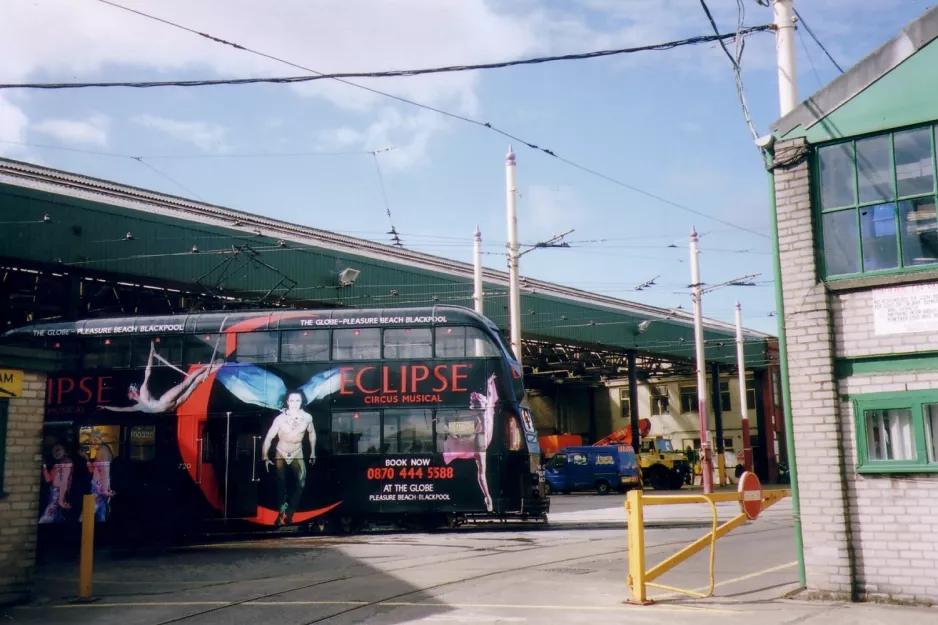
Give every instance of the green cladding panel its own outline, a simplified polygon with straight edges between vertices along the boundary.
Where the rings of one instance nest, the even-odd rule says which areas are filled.
[[[806,128],[799,125],[784,135],[783,139],[803,137],[812,144],[850,137],[854,137],[938,120],[938,81],[935,77],[938,66],[938,40],[934,40],[846,102]]]

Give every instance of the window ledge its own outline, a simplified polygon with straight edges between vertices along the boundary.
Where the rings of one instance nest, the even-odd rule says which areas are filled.
[[[938,269],[928,269],[904,273],[893,273],[881,275],[874,275],[843,279],[830,279],[825,283],[829,291],[844,291],[861,289],[880,286],[886,286],[938,280]]]
[[[927,465],[923,464],[885,463],[881,464],[860,466],[857,470],[858,474],[869,475],[896,474],[938,474],[938,464]]]

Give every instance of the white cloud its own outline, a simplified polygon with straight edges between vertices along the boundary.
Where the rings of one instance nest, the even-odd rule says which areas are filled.
[[[518,203],[519,237],[522,241],[542,240],[583,225],[589,221],[589,214],[582,201],[572,187],[564,186],[531,185],[523,194]]]
[[[30,126],[30,131],[44,134],[64,143],[92,144],[104,147],[108,144],[108,135],[109,121],[105,115],[94,115],[86,120],[48,119]]]
[[[356,148],[366,151],[379,150],[390,147],[394,149],[378,154],[381,164],[394,169],[405,169],[425,161],[429,148],[430,139],[448,126],[437,114],[430,111],[422,110],[411,115],[403,114],[395,108],[385,108],[377,113],[375,121],[361,130],[348,127],[342,127],[322,132],[319,136],[319,149],[326,150]]]
[[[149,115],[142,115],[134,118],[135,122],[149,128],[163,132],[174,139],[194,145],[206,152],[212,152],[219,153],[227,151],[228,147],[226,142],[227,130],[222,126],[208,122],[194,121],[180,121]]]
[[[0,142],[0,156],[8,156],[12,158],[22,158],[26,151],[25,146],[17,145],[26,142],[26,130],[29,124],[28,116],[17,106],[0,94]],[[12,143],[1,143],[3,142],[14,142]]]

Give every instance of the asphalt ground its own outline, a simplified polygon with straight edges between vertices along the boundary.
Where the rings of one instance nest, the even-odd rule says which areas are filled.
[[[25,605],[0,609],[0,623],[127,625],[230,625],[268,623],[280,625],[438,623],[530,623],[561,620],[566,623],[701,623],[819,624],[901,622],[910,625],[938,622],[938,611],[887,606],[808,602],[781,598],[798,587],[790,506],[787,499],[716,543],[714,597],[700,600],[663,590],[649,589],[654,606],[626,604],[628,561],[622,496],[583,495],[554,496],[549,524],[498,524],[427,533],[375,532],[352,536],[291,536],[211,541],[165,548],[142,544],[131,549],[100,549],[95,553],[94,603],[71,603],[77,592],[77,558],[62,554],[39,563],[35,601]],[[704,534],[709,523],[704,506],[670,506],[645,509],[650,520],[645,539],[648,567]],[[709,551],[705,550],[657,580],[661,584],[707,592]],[[720,504],[721,522],[735,514],[734,504]]]

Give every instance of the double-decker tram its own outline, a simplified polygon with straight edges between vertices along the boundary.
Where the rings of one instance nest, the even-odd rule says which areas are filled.
[[[4,342],[57,352],[61,370],[49,375],[46,391],[40,523],[56,527],[79,521],[84,494],[93,494],[96,518],[110,533],[196,530],[221,521],[228,528],[274,528],[291,525],[348,531],[372,522],[427,526],[453,525],[476,518],[545,520],[549,508],[536,433],[530,411],[525,408],[521,367],[492,321],[464,307],[439,306],[417,309],[224,312],[155,317],[131,317],[35,324],[6,332]]]

